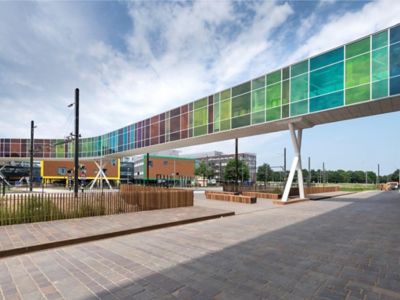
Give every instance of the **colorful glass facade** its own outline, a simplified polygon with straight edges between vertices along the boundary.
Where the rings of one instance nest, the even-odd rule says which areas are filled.
[[[400,24],[329,51],[230,88],[128,126],[100,136],[81,139],[80,157],[84,158],[101,156],[179,140],[194,138],[200,136],[293,117],[369,101],[375,101],[383,98],[400,94]],[[35,157],[54,158],[71,158],[75,149],[73,143],[63,144],[62,140],[36,139],[34,145]],[[29,157],[29,139],[13,139],[1,138],[0,143],[0,157]]]

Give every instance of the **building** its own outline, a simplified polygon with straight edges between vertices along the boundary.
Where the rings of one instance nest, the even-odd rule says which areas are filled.
[[[235,160],[235,154],[224,154],[223,152],[215,151],[205,152],[193,154],[188,154],[184,156],[196,159],[197,166],[203,160],[207,165],[211,167],[215,175],[214,177],[219,184],[224,181],[223,176],[225,167],[229,160]],[[244,161],[247,165],[249,169],[249,180],[255,183],[256,179],[256,153],[239,153],[238,156],[239,160]],[[240,173],[239,176],[240,179]]]
[[[147,155],[136,156],[134,159],[134,182],[138,183],[147,181],[147,179],[153,183],[166,183],[182,185],[189,185],[194,178],[195,166],[195,160],[190,158],[174,156],[157,155],[149,155],[148,168],[149,172],[148,176],[146,165],[147,159]]]
[[[73,180],[74,174],[74,160],[44,160],[40,162],[41,170],[40,174],[42,179],[44,183],[60,183],[67,184],[69,180]],[[120,179],[120,159],[111,159],[107,160],[102,160],[103,170],[107,178],[111,182],[118,183]],[[80,167],[79,178],[82,180],[91,180],[95,179],[97,174],[99,170],[97,166],[95,161],[91,160],[79,160]]]

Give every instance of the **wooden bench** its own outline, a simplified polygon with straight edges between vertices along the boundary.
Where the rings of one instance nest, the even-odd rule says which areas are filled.
[[[225,201],[242,203],[251,204],[255,204],[257,200],[257,198],[256,197],[240,195],[235,195],[234,193],[228,192],[230,193],[217,192],[213,192],[205,191],[205,195],[207,199],[218,200]]]

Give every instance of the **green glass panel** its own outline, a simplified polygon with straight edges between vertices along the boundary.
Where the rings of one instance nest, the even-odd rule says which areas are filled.
[[[382,47],[387,46],[388,42],[388,34],[387,30],[384,31],[373,35],[372,40],[372,49],[376,49]]]
[[[265,76],[262,76],[253,80],[252,81],[252,87],[253,91],[255,89],[261,88],[265,86]]]
[[[336,64],[310,72],[310,98],[343,89],[343,62]]]
[[[61,158],[64,157],[65,147],[65,145],[62,140],[58,140],[57,143],[55,151],[56,149],[56,156],[57,158]],[[82,152],[84,152],[84,151],[80,151],[82,155]]]
[[[286,80],[282,82],[282,104],[288,104],[289,102],[289,80]]]
[[[366,54],[350,59],[346,61],[346,88],[353,87],[362,84],[370,82],[370,54],[366,52]]]
[[[232,97],[243,94],[250,91],[251,87],[251,82],[249,81],[239,85],[232,88]]]
[[[388,80],[386,79],[372,83],[372,99],[376,99],[388,96]]]
[[[340,48],[333,50],[317,56],[310,59],[310,69],[311,71],[331,64],[341,61],[344,59],[344,47],[340,47]]]
[[[266,119],[267,121],[271,121],[276,120],[281,118],[281,108],[280,106],[275,108],[269,109],[266,112]]]
[[[256,124],[265,122],[265,111],[258,111],[260,112],[256,112],[252,114],[252,124]]]
[[[231,97],[231,91],[232,90],[228,89],[221,92],[221,100],[223,100],[227,99]]]
[[[376,81],[386,79],[388,78],[388,51],[387,47],[383,47],[385,48],[382,48],[372,52],[372,81]]]
[[[370,84],[360,86],[349,89],[346,90],[346,105],[352,104],[360,102],[369,100],[370,98]]]
[[[231,120],[230,119],[228,120],[221,121],[221,127],[220,125],[221,131],[226,130],[232,129],[231,128],[231,123],[230,125]]]
[[[365,38],[356,42],[351,43],[347,45],[346,46],[346,58],[350,58],[357,55],[370,51],[370,37],[366,37],[368,38]]]
[[[308,113],[308,100],[306,100],[302,101],[293,103],[290,104],[291,116],[294,116]]]
[[[222,102],[221,103],[221,113],[220,111],[221,116],[221,120],[231,119],[231,100],[226,100]]]
[[[214,94],[214,102],[219,102],[220,100],[220,94],[218,93],[216,94]]]
[[[196,127],[207,124],[208,122],[207,117],[208,113],[207,111],[207,107],[203,107],[203,108],[195,110],[194,113],[194,127]]]
[[[220,114],[220,110],[219,112],[220,107],[220,103],[218,102],[214,104],[213,112],[214,116],[214,131],[219,130]]]
[[[295,64],[291,66],[291,77],[293,77],[304,73],[308,71],[308,60],[305,60],[305,61]]]
[[[189,114],[189,127],[192,128],[193,126],[193,111],[190,111]]]
[[[390,95],[395,95],[400,94],[400,76],[396,76],[398,77],[391,78],[390,81]]]
[[[194,129],[194,136],[204,135],[207,134],[207,127],[205,124],[204,126],[196,127]]]
[[[285,67],[287,68],[282,69],[282,80],[288,79],[290,75],[290,71],[289,67]]]
[[[294,102],[303,100],[307,98],[308,98],[308,73],[299,76],[291,79],[291,102]]]
[[[390,47],[390,77],[392,77],[399,76],[400,74],[400,43],[396,43],[398,44],[392,45]]]
[[[243,95],[232,98],[232,105],[231,103],[232,109],[232,118],[240,116],[251,113],[250,112],[251,106],[251,95],[252,94],[248,93],[247,94],[243,94]]]
[[[280,81],[281,79],[281,70],[279,70],[272,73],[268,74],[267,75],[267,85],[270,85]]]
[[[256,112],[261,110],[265,110],[265,99],[266,101],[265,94],[265,88],[263,88],[252,92],[252,112]]]
[[[207,98],[203,98],[194,102],[194,109],[203,108],[201,107],[207,106],[208,102],[207,103]]]
[[[289,105],[286,105],[282,106],[282,118],[286,118],[289,117]]]
[[[343,91],[339,91],[339,92],[332,93],[310,99],[310,112],[314,112],[332,108],[336,107],[341,106],[344,104],[344,95]]]
[[[270,86],[267,87],[267,108],[270,108],[281,105],[281,83]]]
[[[235,128],[246,126],[250,125],[250,114],[239,117],[233,118],[232,119],[232,129]]]

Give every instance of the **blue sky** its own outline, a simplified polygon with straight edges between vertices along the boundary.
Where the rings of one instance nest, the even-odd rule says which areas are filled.
[[[70,2],[0,2],[0,99],[2,115],[0,119],[0,137],[28,137],[30,119],[36,120],[38,137],[63,137],[73,129],[72,111],[65,107],[73,100],[73,90],[78,86],[81,90],[82,136],[96,135],[134,122],[247,80],[399,22],[400,6],[396,1],[332,1],[200,1]],[[323,161],[329,169],[351,169],[374,170],[379,162],[383,174],[400,167],[398,130],[400,126],[400,112],[383,115],[319,126],[304,131],[303,159],[312,156],[312,168],[320,168]],[[239,151],[249,151],[258,153],[258,164],[265,162],[275,165],[281,165],[283,148],[287,146],[289,159],[292,154],[288,131],[272,134],[240,139]],[[214,150],[234,152],[234,141],[226,141],[182,150],[188,152]],[[157,104],[151,106],[149,100]]]

